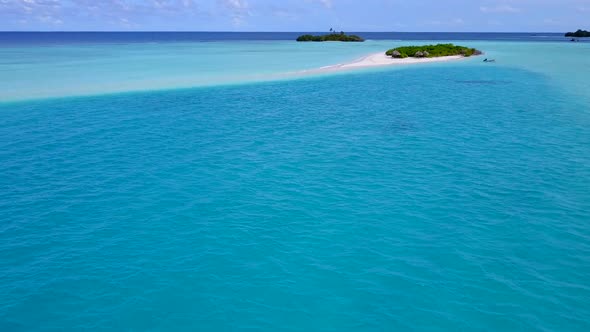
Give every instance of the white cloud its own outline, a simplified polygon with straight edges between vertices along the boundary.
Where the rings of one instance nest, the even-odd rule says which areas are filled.
[[[247,1],[243,0],[222,0],[222,2],[224,5],[230,9],[235,10],[243,10],[248,9],[249,6]]]
[[[520,9],[507,4],[503,4],[503,5],[492,6],[490,7],[486,6],[482,6],[480,7],[480,11],[484,13],[517,13],[521,11]]]
[[[295,20],[299,17],[291,11],[280,9],[273,9],[272,12],[273,16],[283,19]]]
[[[305,0],[305,3],[314,3],[319,4],[323,6],[328,9],[332,9],[333,7],[333,0]]]
[[[38,17],[38,20],[41,22],[55,25],[59,25],[63,24],[63,21],[61,19],[53,17],[54,16],[48,15],[43,15]]]
[[[251,16],[250,8],[248,2],[244,0],[218,0],[224,7],[231,11],[231,15],[232,23],[236,27],[244,24],[247,17]]]
[[[422,22],[422,24],[436,26],[454,26],[466,24],[464,20],[460,18],[455,18],[453,19],[440,21],[442,20],[430,20]]]
[[[11,21],[38,27],[45,26],[51,28],[55,25],[64,25],[75,24],[80,28],[85,24],[101,26],[105,21],[112,25],[127,28],[134,28],[155,17],[171,20],[175,17],[194,17],[200,14],[198,0],[91,0],[0,0],[0,27],[3,22]]]

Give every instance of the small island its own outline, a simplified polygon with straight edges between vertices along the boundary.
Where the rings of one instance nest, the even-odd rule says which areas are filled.
[[[295,41],[302,42],[324,42],[328,41],[351,42],[364,42],[364,39],[356,35],[348,35],[343,32],[338,33],[332,33],[324,35],[313,35],[307,34],[299,36]]]
[[[575,37],[577,38],[590,37],[590,32],[585,30],[578,29],[576,32],[567,32],[565,35],[565,37]]]
[[[479,55],[483,53],[477,49],[451,44],[436,44],[438,45],[409,46],[399,47],[386,51],[386,55],[395,58],[405,58],[409,57],[420,58],[429,58],[453,56],[459,56],[468,57],[474,55]]]

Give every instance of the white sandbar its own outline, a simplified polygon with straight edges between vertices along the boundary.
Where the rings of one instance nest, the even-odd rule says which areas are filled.
[[[372,54],[349,63],[340,64],[322,67],[317,69],[307,70],[303,72],[308,73],[316,73],[338,71],[359,68],[363,68],[383,66],[402,65],[417,64],[421,63],[444,62],[465,59],[462,55],[428,58],[416,58],[410,57],[401,59],[389,57],[383,52]]]

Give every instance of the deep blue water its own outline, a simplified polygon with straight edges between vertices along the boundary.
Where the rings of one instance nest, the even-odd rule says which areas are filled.
[[[341,331],[588,331],[590,327],[590,115],[588,105],[554,86],[549,77],[516,68],[476,65],[438,66],[244,85],[0,104],[0,331],[154,330],[240,331],[244,330]]]
[[[186,32],[0,32],[0,45],[45,44],[92,43],[130,43],[153,42],[196,42],[219,41],[285,40],[294,40],[300,35],[309,32]],[[423,32],[419,33],[405,32],[355,32],[367,39],[374,40],[473,40],[500,41],[565,41],[570,39],[564,37],[562,33],[457,33]],[[326,32],[310,32],[320,34]]]

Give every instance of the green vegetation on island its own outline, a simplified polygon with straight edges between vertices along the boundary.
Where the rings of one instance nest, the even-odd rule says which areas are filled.
[[[590,37],[590,31],[588,31],[579,29],[575,32],[567,32],[565,35],[565,37]]]
[[[352,42],[363,42],[364,39],[356,35],[347,35],[343,32],[338,33],[332,33],[324,35],[312,35],[308,34],[299,36],[296,40],[299,42],[322,42],[329,41]]]
[[[474,55],[479,55],[483,53],[477,49],[449,44],[438,44],[436,45],[410,46],[398,47],[387,51],[385,55],[397,58],[405,58],[409,57],[424,58],[428,58],[459,55],[467,57]]]

